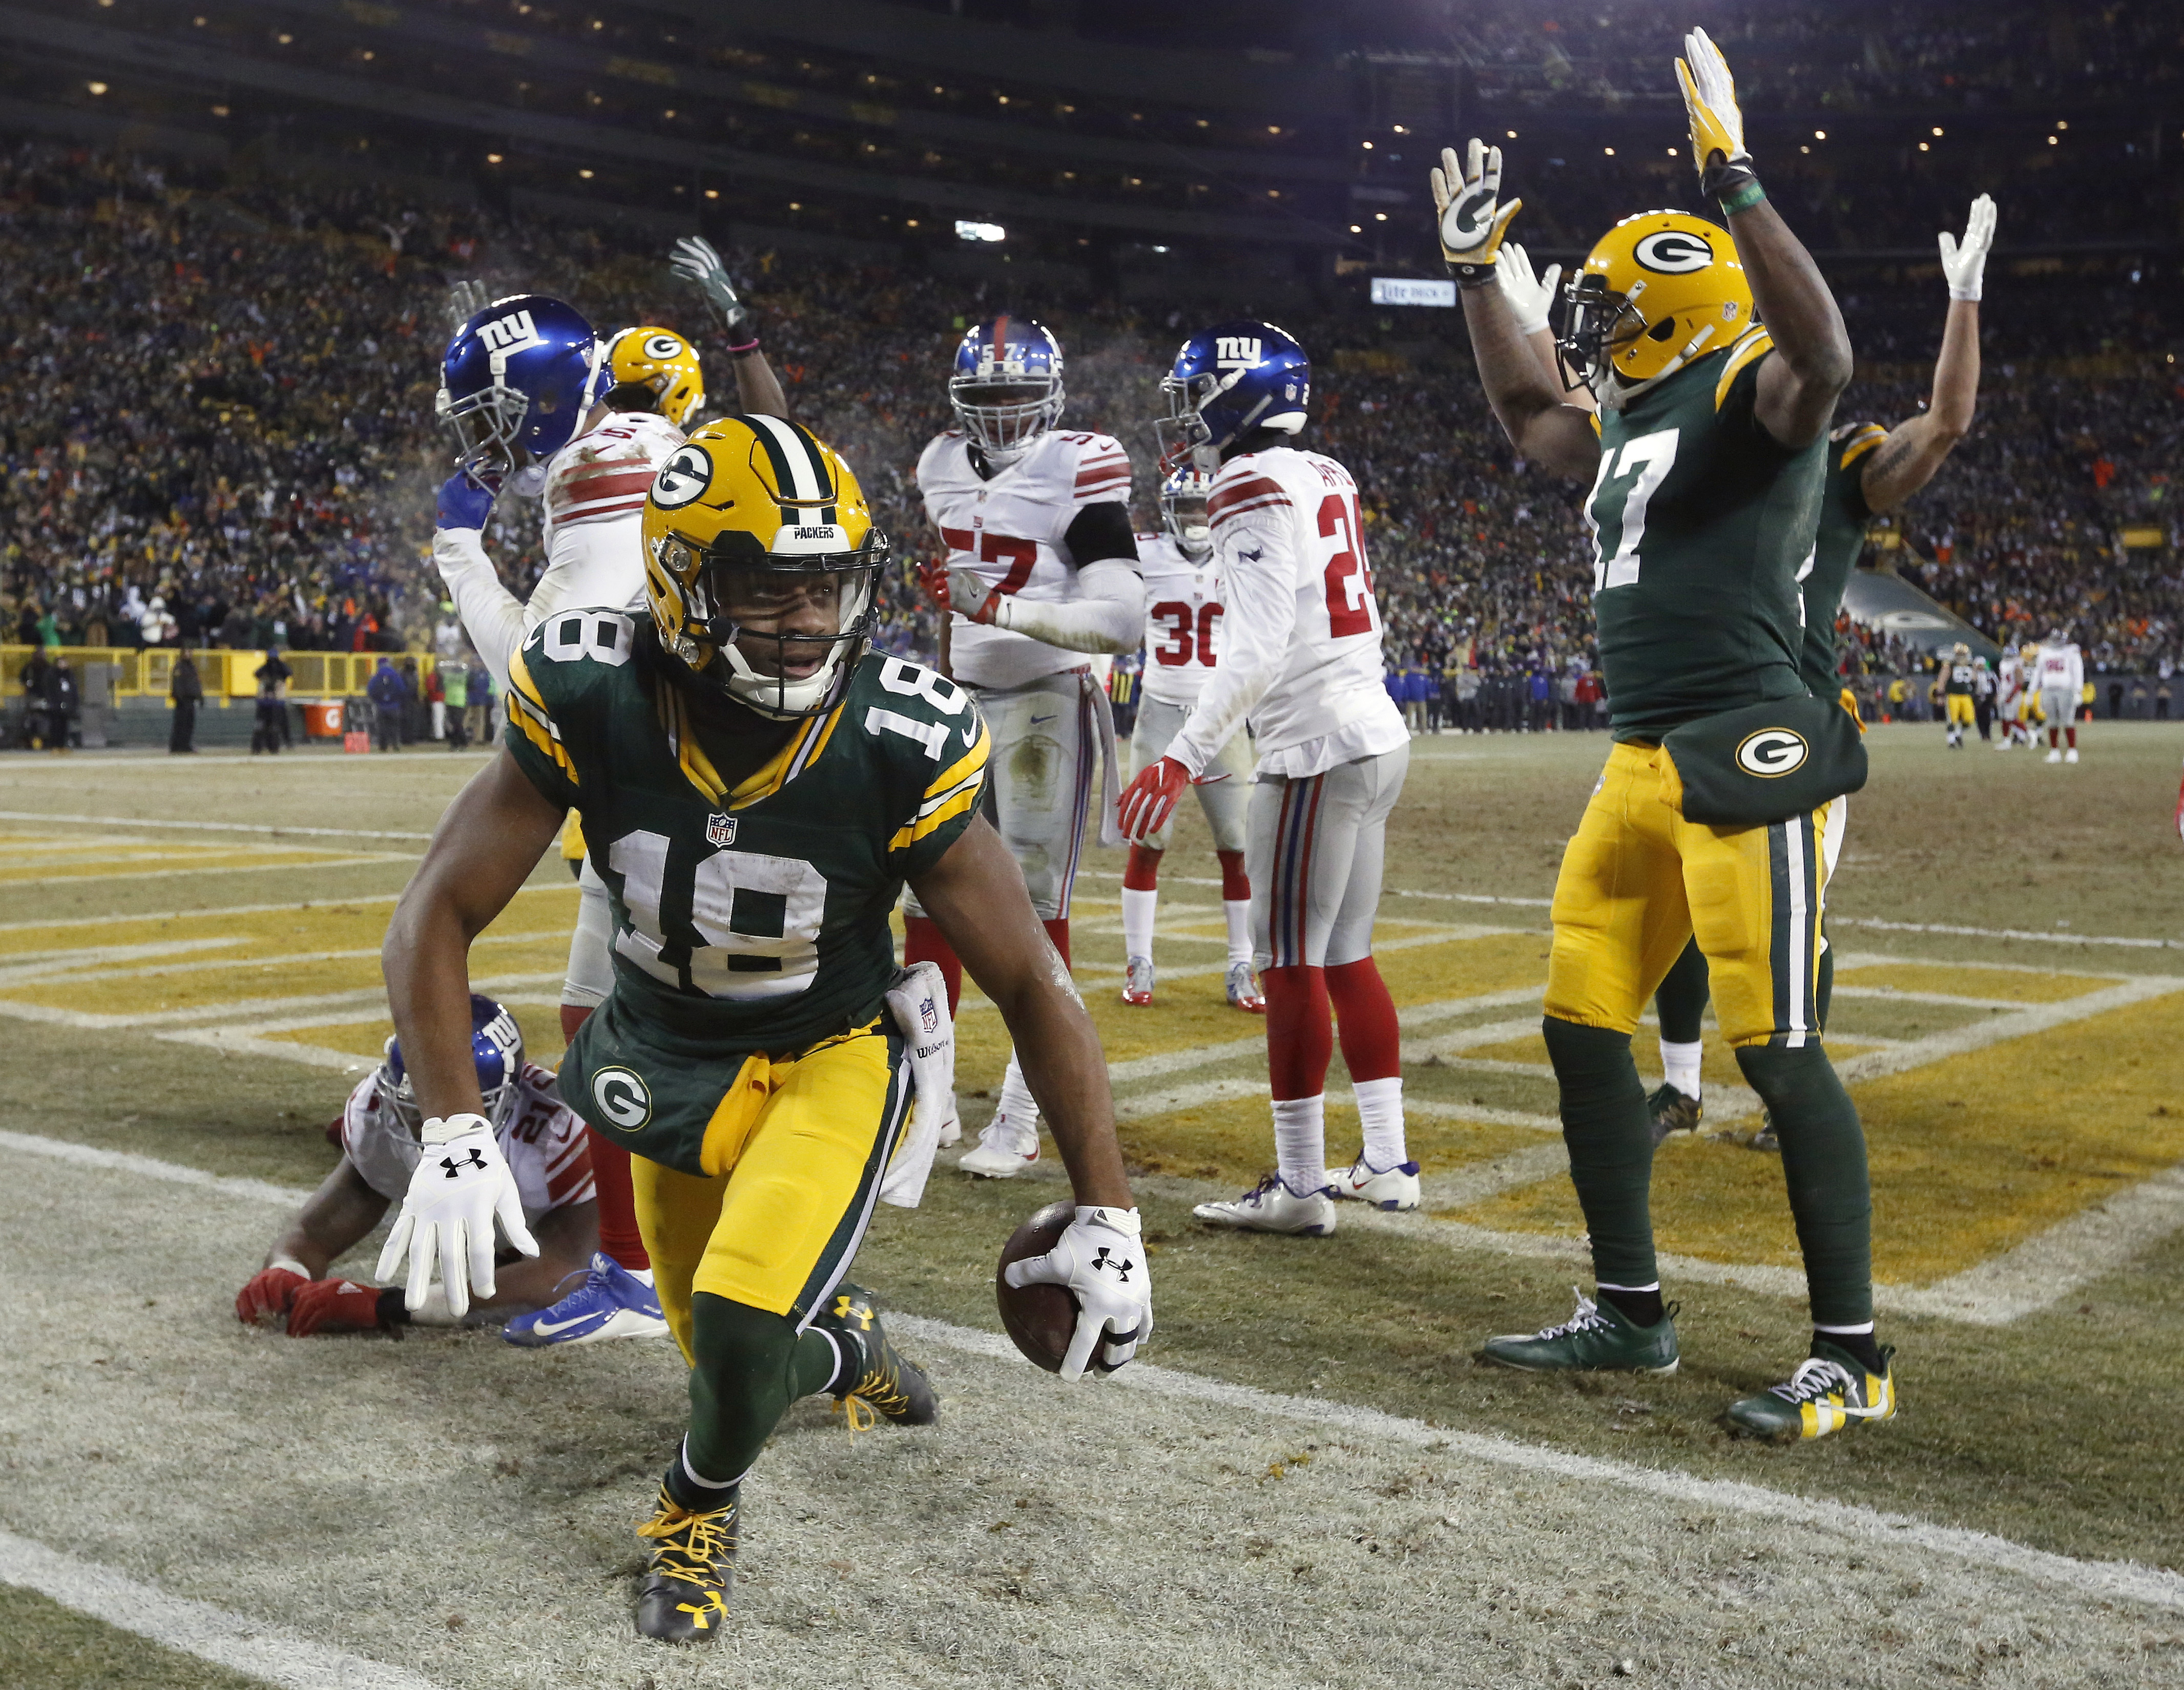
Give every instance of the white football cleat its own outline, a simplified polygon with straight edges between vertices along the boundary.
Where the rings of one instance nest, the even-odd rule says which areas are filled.
[[[1127,958],[1125,982],[1122,990],[1122,1001],[1126,1005],[1133,1007],[1150,1007],[1153,1001],[1155,966],[1150,957],[1133,956]]]
[[[996,1179],[1013,1177],[1039,1159],[1039,1143],[1036,1124],[1026,1128],[1012,1124],[1004,1112],[998,1112],[981,1132],[979,1143],[959,1159],[958,1166],[967,1174]]]
[[[1337,1218],[1335,1205],[1325,1188],[1300,1196],[1291,1191],[1276,1174],[1269,1174],[1255,1187],[1233,1201],[1201,1203],[1194,1207],[1193,1215],[1215,1226],[1307,1236],[1327,1236],[1335,1230]]]
[[[1420,1203],[1419,1165],[1414,1159],[1379,1172],[1372,1168],[1362,1154],[1352,1165],[1332,1174],[1332,1195],[1339,1200],[1358,1200],[1385,1212],[1417,1210]]]
[[[2066,764],[2076,764],[2079,761],[2079,751],[2075,746],[2065,751],[2064,760]]]
[[[2063,761],[2060,751],[2053,748],[2050,748],[2044,761],[2049,764],[2057,764]]]
[[[1238,960],[1228,966],[1226,980],[1227,1000],[1230,1007],[1248,1013],[1262,1014],[1267,1012],[1265,998],[1254,976],[1251,962],[1247,960]]]

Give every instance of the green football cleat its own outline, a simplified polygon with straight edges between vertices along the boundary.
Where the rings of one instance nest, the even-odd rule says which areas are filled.
[[[931,1425],[938,1419],[938,1397],[922,1370],[900,1356],[886,1336],[869,1292],[844,1281],[811,1324],[835,1336],[844,1347],[844,1368],[833,1392],[856,1427],[855,1405],[862,1405],[895,1424],[918,1425]]]
[[[1881,1347],[1882,1373],[1870,1373],[1857,1358],[1824,1340],[1815,1340],[1813,1356],[1800,1365],[1788,1381],[1732,1403],[1726,1414],[1733,1431],[1782,1442],[1819,1439],[1858,1422],[1877,1422],[1893,1418],[1897,1406],[1892,1372],[1892,1347]]]
[[[1703,1113],[1701,1100],[1683,1093],[1674,1085],[1666,1083],[1650,1096],[1648,1104],[1653,1146],[1658,1148],[1670,1134],[1696,1130]]]
[[[1611,1303],[1596,1303],[1579,1291],[1575,1314],[1569,1321],[1529,1334],[1502,1335],[1489,1339],[1479,1353],[1481,1360],[1523,1371],[1625,1371],[1657,1375],[1674,1374],[1680,1362],[1674,1323],[1675,1305],[1670,1305],[1661,1321],[1651,1327],[1638,1327]]]
[[[727,1614],[725,1601],[738,1542],[739,1500],[733,1498],[725,1508],[701,1512],[687,1511],[674,1502],[662,1483],[654,1519],[638,1528],[639,1536],[654,1541],[651,1563],[639,1587],[636,1620],[640,1637],[677,1644],[711,1643],[724,1627]]]

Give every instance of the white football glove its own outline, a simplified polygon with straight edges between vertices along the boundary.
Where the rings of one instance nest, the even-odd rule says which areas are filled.
[[[702,236],[678,239],[668,262],[672,271],[697,287],[719,317],[724,330],[734,342],[751,338],[749,310],[739,298],[716,249]]]
[[[1462,283],[1479,286],[1496,263],[1496,254],[1510,222],[1521,206],[1521,199],[1497,205],[1502,164],[1502,152],[1474,137],[1468,142],[1464,161],[1461,165],[1452,148],[1441,150],[1441,165],[1430,170],[1429,179],[1438,216],[1438,234],[1446,262]]]
[[[1938,236],[1941,261],[1952,300],[1977,302],[1981,298],[1984,263],[1992,247],[1997,213],[1992,197],[1982,192],[1971,204],[1966,231],[1960,243],[1946,230]]]
[[[467,1113],[424,1121],[421,1135],[422,1153],[376,1269],[378,1280],[388,1284],[407,1253],[404,1304],[413,1313],[426,1308],[437,1263],[450,1314],[458,1321],[467,1313],[472,1290],[482,1299],[494,1296],[494,1224],[497,1218],[512,1246],[526,1256],[538,1257],[540,1250],[526,1224],[517,1185],[489,1123],[481,1115]]]
[[[447,304],[451,333],[459,332],[470,320],[493,303],[491,291],[484,281],[474,279],[457,280],[450,285]]]
[[[1002,600],[975,570],[963,567],[950,567],[947,572],[950,607],[974,622],[992,623],[997,620]]]
[[[1066,1382],[1081,1379],[1098,1346],[1101,1370],[1109,1372],[1128,1363],[1154,1328],[1148,1266],[1141,1241],[1139,1211],[1078,1205],[1073,1220],[1048,1254],[1011,1263],[1006,1270],[1007,1283],[1017,1288],[1036,1283],[1062,1285],[1073,1293],[1080,1308],[1079,1321],[1059,1373]]]
[[[1702,29],[1694,29],[1685,39],[1685,56],[1677,61],[1677,70],[1690,120],[1696,167],[1703,178],[1707,175],[1712,153],[1721,153],[1725,165],[1749,165],[1751,156],[1745,145],[1743,124],[1731,74],[1721,53]]]
[[[1562,271],[1558,263],[1535,275],[1524,245],[1507,242],[1501,248],[1494,272],[1517,320],[1520,332],[1528,335],[1547,331]]]

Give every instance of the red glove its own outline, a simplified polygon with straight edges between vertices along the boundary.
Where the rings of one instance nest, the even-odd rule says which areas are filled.
[[[318,1333],[377,1330],[382,1324],[380,1310],[382,1290],[342,1280],[330,1279],[307,1282],[294,1292],[288,1311],[287,1335],[297,1338]]]
[[[1117,812],[1119,828],[1126,839],[1139,842],[1166,824],[1190,778],[1182,763],[1171,757],[1164,756],[1155,764],[1140,772],[1120,795]]]
[[[941,611],[947,613],[953,610],[947,570],[943,563],[923,560],[914,566],[921,588]]]
[[[245,1325],[271,1325],[290,1313],[298,1292],[310,1283],[308,1276],[283,1267],[270,1266],[261,1270],[239,1293],[236,1304],[237,1317]]]

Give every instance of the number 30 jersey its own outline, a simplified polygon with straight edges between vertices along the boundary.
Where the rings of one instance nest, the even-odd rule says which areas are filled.
[[[1656,740],[1680,724],[1742,706],[1807,694],[1800,668],[1804,629],[1799,573],[1815,552],[1830,443],[1825,432],[1796,451],[1776,443],[1755,415],[1758,371],[1773,344],[1765,329],[1754,329],[1730,348],[1701,359],[1598,418],[1602,463],[1585,510],[1595,542],[1594,605],[1614,739]]]
[[[1077,571],[1083,561],[1072,557],[1063,537],[1085,506],[1104,503],[1127,505],[1131,488],[1131,463],[1119,441],[1094,432],[1050,431],[1039,436],[1021,458],[983,479],[972,466],[965,435],[951,429],[933,438],[919,459],[915,476],[928,517],[948,547],[947,567],[972,570],[997,592],[1037,602],[1067,602],[1078,597]],[[999,627],[972,623],[959,615],[950,624],[950,660],[956,678],[977,687],[1007,689],[1083,666],[1085,656]]]
[[[904,884],[933,867],[972,823],[985,781],[990,736],[969,694],[926,667],[868,654],[834,710],[800,723],[766,765],[727,790],[693,725],[694,702],[670,672],[647,619],[601,608],[561,613],[535,629],[512,665],[505,745],[529,779],[548,799],[580,811],[591,859],[607,884],[613,921],[615,986],[562,1065],[562,1095],[588,1121],[655,1160],[697,1172],[705,1125],[747,1056],[796,1054],[878,1018],[896,968],[889,918]]]
[[[1215,555],[1195,562],[1185,555],[1169,534],[1137,536],[1139,559],[1146,588],[1145,656],[1142,685],[1145,695],[1181,706],[1194,704],[1218,662],[1225,615]]]

